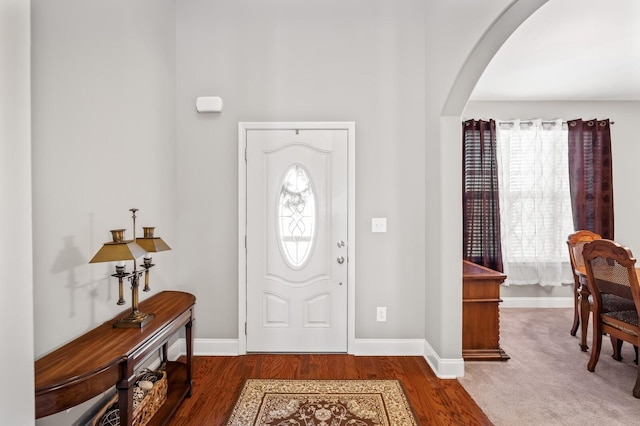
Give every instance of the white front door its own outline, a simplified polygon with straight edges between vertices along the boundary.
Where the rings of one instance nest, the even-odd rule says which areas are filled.
[[[347,348],[347,164],[348,143],[347,130],[248,129],[246,134],[247,206],[246,218],[247,316],[247,352],[346,352]]]

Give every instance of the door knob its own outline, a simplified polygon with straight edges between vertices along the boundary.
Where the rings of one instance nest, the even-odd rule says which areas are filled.
[[[345,246],[345,242],[343,241],[338,241],[337,244],[338,248],[341,248]]]
[[[339,256],[337,259],[337,261],[339,264],[343,264],[345,259],[344,258],[343,256]]]

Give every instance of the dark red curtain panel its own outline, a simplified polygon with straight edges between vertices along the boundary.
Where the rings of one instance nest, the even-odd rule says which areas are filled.
[[[463,259],[502,272],[503,267],[500,232],[500,214],[498,194],[498,181],[496,151],[496,126],[494,120],[469,120],[463,123]]]
[[[576,230],[589,230],[597,233],[607,239],[614,239],[614,215],[610,124],[609,120],[587,120],[577,119],[568,121],[568,142],[570,186],[574,226]]]

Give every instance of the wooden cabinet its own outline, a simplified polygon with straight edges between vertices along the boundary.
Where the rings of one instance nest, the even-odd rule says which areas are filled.
[[[167,399],[152,419],[150,424],[162,424],[172,416],[177,407],[191,392],[191,370],[193,350],[192,326],[194,319],[195,297],[188,293],[173,291],[164,291],[140,303],[138,308],[143,312],[155,314],[155,318],[141,329],[131,329],[113,328],[113,324],[122,314],[35,361],[35,391],[36,419],[62,411],[88,400],[116,386],[119,394],[119,405],[122,425],[131,425],[132,419],[133,386],[136,379],[136,371],[152,352],[162,349],[162,360],[166,366],[168,385]],[[185,362],[170,362],[167,358],[168,340],[185,327],[187,356]]]
[[[500,298],[500,286],[507,276],[491,269],[463,260],[463,336],[462,355],[464,360],[506,360],[510,358],[499,346],[499,303],[503,301]]]

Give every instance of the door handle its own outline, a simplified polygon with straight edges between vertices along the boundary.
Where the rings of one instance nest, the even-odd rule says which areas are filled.
[[[339,256],[337,259],[337,261],[339,264],[343,264],[345,259],[344,258],[343,256]]]
[[[345,246],[345,242],[343,241],[338,241],[337,244],[338,248],[341,248]]]

